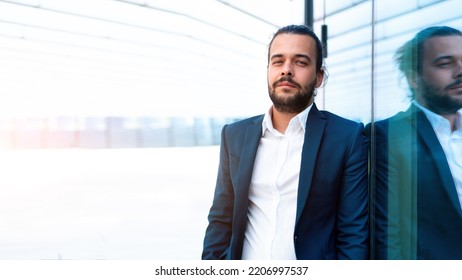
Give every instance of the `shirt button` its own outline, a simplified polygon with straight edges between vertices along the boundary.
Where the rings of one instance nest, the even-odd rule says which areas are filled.
[[[295,243],[298,243],[298,235],[295,235],[294,238]]]

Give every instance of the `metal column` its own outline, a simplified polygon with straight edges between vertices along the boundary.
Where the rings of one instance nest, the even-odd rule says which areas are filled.
[[[309,26],[309,27],[313,28],[314,15],[313,10],[313,4],[314,0],[305,0],[305,25]]]

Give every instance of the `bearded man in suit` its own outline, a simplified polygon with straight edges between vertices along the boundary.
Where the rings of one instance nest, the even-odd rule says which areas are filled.
[[[267,82],[272,106],[265,114],[227,125],[222,130],[219,168],[213,202],[208,218],[209,224],[206,230],[202,259],[368,259],[368,196],[367,173],[367,141],[362,124],[345,119],[326,111],[319,111],[314,103],[315,90],[323,84],[324,75],[322,45],[315,33],[307,26],[291,25],[279,29],[272,38],[268,48]]]

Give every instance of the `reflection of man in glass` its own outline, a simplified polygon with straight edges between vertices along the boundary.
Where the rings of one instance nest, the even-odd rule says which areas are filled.
[[[376,122],[374,126],[375,137],[373,144],[376,152],[372,172],[372,182],[375,182],[374,196],[375,240],[375,257],[379,259],[462,259],[462,95],[462,33],[458,30],[443,26],[424,29],[397,51],[395,58],[402,73],[408,82],[412,93],[413,101],[409,109],[386,120]]]

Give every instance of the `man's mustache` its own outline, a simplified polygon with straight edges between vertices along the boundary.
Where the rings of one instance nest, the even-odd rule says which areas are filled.
[[[273,83],[273,88],[275,88],[276,87],[278,83],[284,82],[288,82],[294,85],[299,88],[300,88],[302,87],[289,76],[284,76],[286,77],[283,77]]]
[[[456,87],[462,84],[462,80],[457,80],[455,81],[446,87],[446,89],[450,89],[454,87]]]

